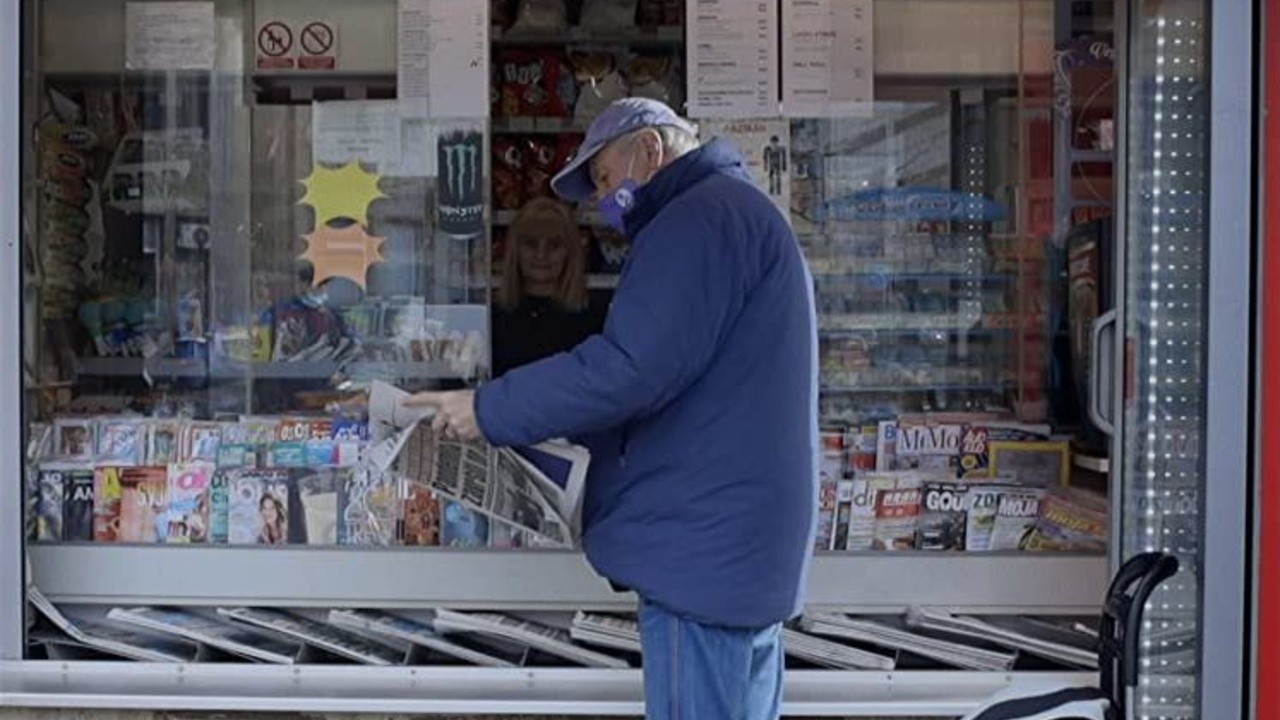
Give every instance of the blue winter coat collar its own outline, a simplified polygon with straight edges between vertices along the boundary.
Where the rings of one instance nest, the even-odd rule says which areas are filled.
[[[734,175],[746,180],[751,180],[743,157],[729,142],[716,138],[679,158],[661,170],[647,183],[636,192],[635,203],[625,216],[627,235],[634,240],[639,234],[667,204],[711,174],[718,173]]]

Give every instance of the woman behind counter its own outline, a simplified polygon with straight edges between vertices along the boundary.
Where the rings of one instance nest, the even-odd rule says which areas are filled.
[[[495,300],[492,322],[494,375],[499,376],[516,367],[571,349],[591,335],[600,332],[604,323],[604,310],[591,303],[586,286],[586,260],[585,243],[568,207],[554,200],[544,198],[531,201],[522,208],[509,230],[500,287]]]

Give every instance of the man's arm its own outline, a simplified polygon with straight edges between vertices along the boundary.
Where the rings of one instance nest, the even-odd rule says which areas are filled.
[[[704,372],[719,346],[722,336],[741,308],[747,285],[742,251],[735,252],[723,236],[725,222],[715,229],[705,214],[649,227],[630,259],[625,277],[617,292],[602,334],[594,335],[572,350],[512,371],[479,389],[474,404],[481,433],[494,445],[526,445],[557,437],[577,436],[614,427],[634,417],[645,415],[668,403]]]

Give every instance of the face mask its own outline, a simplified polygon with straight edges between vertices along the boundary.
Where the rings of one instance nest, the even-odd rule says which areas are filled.
[[[597,205],[603,221],[610,227],[621,234],[626,232],[625,216],[634,204],[635,194],[641,185],[631,177],[637,157],[633,155],[627,171],[627,177],[616,187],[602,196]]]

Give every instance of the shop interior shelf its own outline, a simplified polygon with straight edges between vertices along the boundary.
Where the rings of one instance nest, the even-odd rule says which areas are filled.
[[[577,552],[466,550],[434,548],[361,548],[67,544],[33,544],[28,547],[34,584],[54,602],[196,605],[208,606],[233,604],[324,607],[343,606],[409,608],[444,606],[460,608],[634,610],[634,597],[615,592],[590,569],[583,556]],[[1018,553],[966,554],[886,553],[820,553],[812,559],[807,600],[813,609],[859,612],[900,612],[927,599],[928,605],[970,612],[1033,612],[1037,614],[1096,612],[1108,580],[1108,560],[1101,556]]]
[[[167,710],[288,711],[315,713],[576,715],[585,717],[636,716],[643,714],[642,676],[638,669],[610,670],[576,668],[356,667],[341,665],[277,666],[211,663],[180,664],[113,662],[0,662],[0,706],[134,708],[144,698]],[[782,711],[786,716],[883,717],[956,717],[974,711],[987,698],[1014,682],[1031,678],[1032,674],[930,671],[866,672],[810,671],[788,671]],[[1034,673],[1034,679],[1062,685],[1086,685],[1097,682],[1097,673]]]
[[[104,377],[142,377],[145,372],[152,377],[237,379],[251,377],[257,379],[326,379],[340,370],[348,374],[373,375],[409,379],[439,379],[456,377],[457,373],[445,364],[418,362],[354,362],[340,363],[332,360],[287,362],[258,362],[214,361],[211,369],[204,360],[193,359],[165,358],[145,360],[141,358],[79,358],[75,364],[78,375]]]
[[[673,45],[685,43],[684,27],[678,26],[662,26],[660,27],[635,27],[627,29],[599,30],[581,27],[571,27],[566,31],[528,31],[510,30],[503,32],[495,29],[492,34],[492,44],[497,45],[563,45],[567,42],[600,44],[663,45]]]

